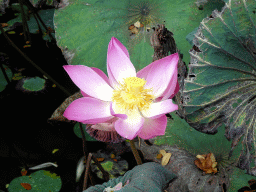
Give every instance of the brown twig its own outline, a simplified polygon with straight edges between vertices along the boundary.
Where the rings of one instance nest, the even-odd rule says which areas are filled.
[[[86,156],[87,158],[88,156],[88,152],[87,148],[85,135],[82,127],[81,123],[79,123],[79,127],[82,135],[83,147],[83,151],[85,158],[85,164],[87,164]],[[92,185],[95,185],[95,183],[94,179],[92,175],[91,169],[88,169],[86,170],[87,172],[85,175],[86,178],[84,178],[84,183],[86,179],[86,186],[87,184],[87,179],[89,175],[90,180]]]
[[[87,186],[87,182],[88,176],[90,173],[90,164],[92,155],[93,154],[89,153],[86,163],[86,168],[84,180],[83,191],[86,190]]]
[[[109,179],[109,173],[104,170],[104,169],[97,159],[98,158],[95,158],[92,154],[92,158],[95,163],[98,167],[101,172],[102,172],[103,176],[103,177],[107,182]]]
[[[83,124],[79,123],[79,127],[82,135],[83,145],[83,151],[84,153],[85,159],[86,161],[86,157],[88,156],[88,151],[86,141],[84,130],[83,131],[82,125]],[[109,180],[109,173],[104,170],[104,169],[98,161],[97,158],[95,158],[92,154],[92,158],[95,163],[99,169],[102,173],[103,174],[103,178],[107,181]],[[88,173],[91,180],[92,175],[91,177],[91,172]]]

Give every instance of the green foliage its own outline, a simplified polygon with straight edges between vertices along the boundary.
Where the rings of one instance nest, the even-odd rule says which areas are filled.
[[[231,174],[228,175],[230,179],[230,186],[228,190],[229,192],[236,191],[242,187],[248,185],[248,181],[251,179],[256,179],[256,177],[246,174],[245,171],[231,165],[239,159],[239,158],[242,147],[241,142],[238,146],[234,151],[230,159],[228,157],[232,142],[227,140],[224,135],[225,130],[223,126],[219,127],[218,133],[214,135],[209,135],[199,132],[193,128],[189,126],[187,122],[179,117],[173,112],[171,114],[174,120],[168,120],[168,122],[165,135],[156,137],[153,144],[159,145],[163,145],[167,144],[171,146],[176,146],[189,152],[196,156],[197,155],[212,153],[214,154],[217,162],[217,167],[219,171],[224,167],[224,172],[228,172],[227,169],[231,169]],[[223,174],[217,174],[216,177],[221,177]]]
[[[39,10],[38,13],[41,18],[46,26],[52,28],[50,29],[54,29],[53,21],[54,9],[48,9],[44,10]],[[29,31],[31,33],[38,33],[38,28],[39,30],[38,24],[36,20],[33,16],[33,14],[29,13],[29,10],[24,4],[23,8],[24,7],[26,21],[28,25]],[[17,11],[16,15],[17,17],[7,22],[9,26],[4,28],[3,27],[4,31],[12,30],[15,29],[15,23],[17,22],[22,23],[22,17],[20,9],[20,4],[16,3],[14,4],[12,4],[11,8],[15,10],[13,11]],[[46,40],[50,40],[49,36],[46,34],[50,32],[48,32],[44,29],[42,24],[39,21],[39,24],[41,28],[43,31],[43,39]],[[53,37],[54,35],[54,34],[51,30]]]
[[[49,171],[41,170],[33,173],[29,176],[23,176],[13,179],[10,184],[8,188],[8,191],[11,192],[15,192],[20,191],[18,192],[28,191],[20,184],[22,183],[26,183],[30,184],[31,188],[31,192],[43,191],[47,191],[56,192],[60,191],[62,183],[60,177],[58,176],[54,173],[50,173]]]
[[[128,162],[120,157],[121,156],[117,156],[116,155],[115,160],[111,158],[110,154],[108,154],[100,150],[101,151],[96,151],[98,152],[94,154],[96,158],[103,158],[105,159],[101,162],[100,163],[102,166],[109,174],[110,179],[116,178],[121,175],[124,175],[127,170],[128,172]],[[103,179],[103,177],[102,173],[96,165],[97,164],[92,164],[92,171],[97,174],[98,177],[102,179]]]
[[[74,132],[76,135],[77,136],[80,138],[82,138],[82,135],[80,129],[78,121],[74,126],[73,131],[74,129]],[[89,141],[97,141],[97,140],[93,138],[87,133],[85,127],[86,129],[86,125],[84,124],[82,124],[82,128],[84,131],[86,140]]]
[[[256,87],[255,79],[256,64],[255,66],[256,55],[255,46],[256,48],[255,30],[256,14],[255,16],[256,2],[251,0],[245,1],[232,0],[227,3],[222,12],[214,11],[211,18],[206,18],[202,21],[196,34],[194,41],[195,45],[199,50],[194,49],[190,51],[191,61],[187,78],[184,81],[183,99],[184,115],[188,123],[193,127],[201,132],[215,134],[224,121],[226,127],[225,136],[232,141],[231,152],[243,135],[243,150],[240,157],[241,167],[249,170],[250,160],[252,154],[250,152],[254,153],[255,145],[255,119],[256,121],[255,111],[256,97],[255,93]]]
[[[121,176],[115,179],[112,179],[100,185],[96,185],[89,188],[84,191],[87,192],[102,192],[105,188],[109,187],[113,187],[117,185],[118,183],[122,182],[122,186],[123,185],[129,180],[129,184],[128,184],[122,189],[117,191],[130,192],[150,191],[155,192],[161,192],[168,182],[176,177],[174,174],[164,168],[164,167],[159,164],[153,162],[149,162],[135,167],[131,170],[127,172],[126,172],[124,176]]]
[[[227,140],[224,135],[225,130],[223,125],[220,127],[218,133],[214,135],[210,135],[202,133],[196,130],[190,126],[185,120],[181,118],[173,112],[171,114],[174,120],[168,120],[167,126],[166,130],[165,135],[156,137],[154,144],[158,145],[162,145],[167,144],[171,146],[175,145],[181,148],[186,150],[194,155],[210,153],[211,151],[215,155],[219,154],[220,155],[229,153],[232,142]],[[241,144],[234,152],[232,158],[233,162],[239,158],[241,148]]]
[[[150,44],[150,37],[153,32],[153,27],[157,27],[157,24],[165,24],[168,30],[174,33],[174,37],[179,50],[183,53],[185,62],[189,63],[189,56],[188,52],[191,47],[184,37],[194,29],[207,14],[209,15],[213,9],[220,9],[225,4],[219,0],[205,5],[203,10],[199,10],[194,1],[180,0],[161,0],[163,1],[151,0],[147,1],[141,0],[122,1],[116,0],[100,0],[102,1],[92,0],[86,1],[86,3],[82,0],[70,0],[68,5],[65,8],[56,10],[54,19],[56,34],[56,38],[59,47],[63,50],[66,57],[70,64],[77,65],[85,65],[91,67],[98,67],[106,73],[106,58],[108,43],[113,36],[120,40],[128,49],[132,62],[137,70],[141,69],[152,62],[153,50]],[[137,34],[132,34],[128,28],[139,20],[144,25]]]
[[[45,79],[39,78],[40,77],[36,77],[32,78],[26,79],[24,81],[23,88],[29,91],[39,91],[43,89],[44,89],[45,85]]]

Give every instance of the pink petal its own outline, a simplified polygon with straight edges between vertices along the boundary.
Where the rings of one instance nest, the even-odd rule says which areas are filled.
[[[147,82],[144,87],[147,88],[153,88],[154,96],[159,97],[163,95],[167,88],[172,90],[168,91],[169,92],[174,92],[175,86],[176,88],[176,84],[175,80],[173,80],[170,85],[170,82],[176,73],[178,64],[179,57],[178,53],[176,53],[169,56],[163,58],[159,60],[155,61],[144,69],[143,69],[137,73],[137,77],[144,78]]]
[[[135,111],[133,114],[129,115],[127,119],[125,120],[119,118],[116,122],[115,124],[115,128],[118,134],[125,138],[129,139],[130,140],[134,139],[137,135],[138,133],[141,129],[144,122],[144,119],[140,114],[138,110],[135,114]]]
[[[113,88],[108,85],[108,84],[99,74],[89,67],[81,65],[65,65],[64,68],[69,75],[73,82],[84,92],[92,97],[94,97],[100,99],[104,101],[111,101]]]
[[[160,135],[164,135],[165,133],[166,128],[167,124],[167,117],[164,115],[161,116],[155,119],[148,119],[146,118],[141,130],[138,135],[140,138],[145,139],[150,139]]]
[[[178,72],[177,67],[173,75],[171,80],[170,80],[168,85],[166,89],[162,95],[163,96],[163,100],[170,98],[171,96],[173,97],[179,90],[179,85],[177,79],[178,81]],[[177,83],[178,85],[178,90],[177,87]]]
[[[168,98],[171,99],[178,93],[180,88],[179,85],[178,80],[174,91],[174,93]]]
[[[119,118],[114,117],[113,118],[103,123],[99,123],[91,125],[89,124],[86,125],[86,132],[92,137],[100,141],[104,142],[119,143],[125,141],[125,138],[121,137],[116,131],[114,127],[115,121]]]
[[[97,99],[90,97],[84,97],[73,101],[67,108],[64,113],[63,116],[70,120],[81,122],[85,124],[91,124],[102,123],[114,117],[110,115],[110,103]]]
[[[80,89],[81,94],[85,97],[91,97],[91,96],[87,94],[81,90]]]
[[[90,68],[93,70],[100,76],[111,86],[109,80],[109,79],[105,73],[101,70],[97,68],[93,67]]]
[[[172,112],[176,110],[178,110],[178,105],[174,104],[171,99],[166,99],[168,100],[159,101],[161,102],[152,103],[149,109],[142,111],[141,112],[144,117],[153,119],[158,118],[158,117],[168,113]]]
[[[128,53],[125,47],[116,38],[112,37],[108,47],[107,60],[107,69],[110,82],[113,87],[117,87],[119,84],[119,82],[123,82],[123,79],[129,77],[136,77],[136,71],[128,56]]]
[[[114,105],[111,101],[110,104],[110,109],[111,115],[122,119],[124,120],[127,119],[127,115],[125,114],[119,113],[115,113],[113,107],[115,106],[115,102]]]

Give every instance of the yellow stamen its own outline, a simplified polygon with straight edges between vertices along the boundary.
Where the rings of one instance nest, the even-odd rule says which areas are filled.
[[[146,80],[136,77],[129,77],[124,79],[124,83],[120,85],[119,89],[113,91],[112,101],[117,105],[118,109],[126,113],[131,112],[135,109],[139,109],[140,111],[145,110],[149,108],[154,99],[154,96],[149,92],[152,92],[152,89],[144,89],[144,85],[146,84]]]

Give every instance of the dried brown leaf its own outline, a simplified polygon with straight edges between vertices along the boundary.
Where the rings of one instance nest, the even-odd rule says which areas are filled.
[[[217,167],[216,169],[217,164],[216,160],[213,154],[214,153],[209,153],[206,155],[198,155],[195,157],[199,158],[194,161],[194,162],[197,167],[202,170],[207,174],[213,173],[217,173]]]
[[[50,118],[47,120],[54,121],[71,122],[71,121],[64,117],[63,114],[67,107],[75,100],[79,98],[83,97],[83,96],[80,91],[76,93],[66,99],[65,100],[54,112]]]

